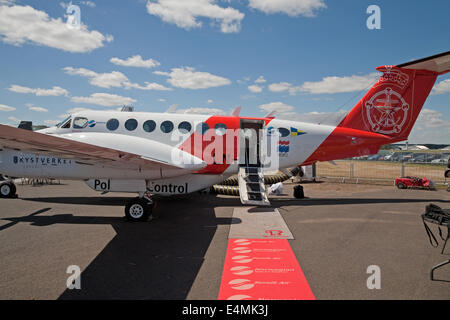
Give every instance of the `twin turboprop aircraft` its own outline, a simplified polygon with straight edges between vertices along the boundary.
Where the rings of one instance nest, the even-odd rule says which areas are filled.
[[[138,197],[126,203],[125,214],[130,221],[146,221],[151,216],[153,205],[152,195],[167,195],[186,194],[205,189],[221,182],[233,175],[238,175],[240,196],[243,204],[258,205],[270,205],[264,183],[264,172],[312,164],[321,161],[328,161],[378,153],[380,146],[406,140],[438,76],[450,71],[450,51],[442,54],[396,66],[384,66],[376,69],[382,73],[381,77],[337,126],[274,119],[271,115],[264,117],[241,117],[236,113],[231,116],[216,116],[158,113],[85,111],[74,114],[54,127],[34,132],[26,130],[0,125],[0,173],[15,177],[32,177],[83,180],[94,190],[102,192],[122,192],[139,193]],[[10,182],[0,185],[0,196],[10,197],[15,195],[15,186]]]

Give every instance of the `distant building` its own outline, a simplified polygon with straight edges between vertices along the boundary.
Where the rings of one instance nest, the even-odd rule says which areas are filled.
[[[425,146],[421,145],[409,145],[408,150],[416,151],[417,150],[429,150],[429,148]]]

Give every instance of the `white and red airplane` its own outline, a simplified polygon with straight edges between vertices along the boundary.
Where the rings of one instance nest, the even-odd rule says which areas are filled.
[[[337,126],[306,123],[275,119],[271,116],[263,117],[240,117],[238,112],[230,116],[215,116],[161,113],[84,111],[72,115],[55,127],[33,132],[0,124],[0,173],[16,177],[37,177],[76,180],[84,180],[92,189],[103,192],[124,192],[139,193],[138,197],[126,204],[125,211],[127,218],[133,221],[145,221],[151,216],[153,204],[152,195],[171,195],[192,193],[219,183],[231,176],[238,174],[241,199],[244,204],[269,205],[264,184],[264,172],[275,169],[282,169],[313,164],[319,161],[328,161],[378,153],[380,146],[406,140],[438,76],[450,71],[450,52],[396,66],[385,66],[377,68],[382,74],[379,80],[365,95]],[[15,187],[10,181],[1,185],[0,193],[4,198],[15,195]]]

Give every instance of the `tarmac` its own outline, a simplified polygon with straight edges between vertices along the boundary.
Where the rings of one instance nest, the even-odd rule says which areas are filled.
[[[233,216],[234,209],[242,207],[238,197],[194,193],[190,195],[157,199],[156,219],[143,223],[131,223],[124,220],[124,204],[133,194],[112,194],[102,195],[88,188],[83,182],[65,181],[62,185],[26,186],[17,185],[19,199],[0,199],[0,299],[103,299],[214,300],[218,299],[231,225],[244,224],[241,219]],[[399,190],[392,186],[358,185],[326,183],[303,183],[306,199],[293,199],[293,184],[286,183],[283,195],[270,197],[273,208],[279,212],[294,239],[288,241],[315,297],[320,300],[363,299],[450,299],[450,264],[435,272],[436,281],[431,281],[429,273],[432,266],[450,258],[450,243],[444,255],[440,255],[441,247],[435,249],[430,245],[420,216],[430,202],[445,208],[450,208],[450,191]],[[67,289],[68,266],[79,266],[81,290]],[[370,266],[379,266],[381,289],[369,289],[367,283],[372,274]]]

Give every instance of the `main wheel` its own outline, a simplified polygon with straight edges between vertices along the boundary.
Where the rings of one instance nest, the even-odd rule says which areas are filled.
[[[0,197],[5,198],[13,198],[16,194],[16,186],[11,182],[5,182],[0,185]]]
[[[140,198],[138,197],[128,202],[125,208],[125,215],[127,219],[127,220],[135,222],[143,222],[148,221],[152,213],[152,205],[149,201],[144,198]]]

